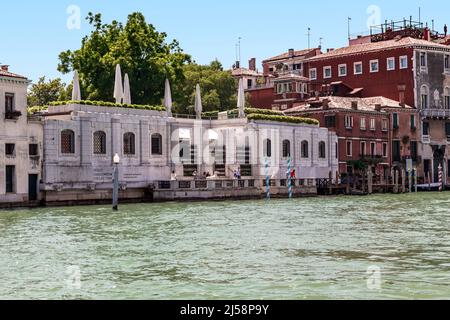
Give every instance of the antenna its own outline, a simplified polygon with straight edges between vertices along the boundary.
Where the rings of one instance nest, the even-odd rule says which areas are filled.
[[[308,29],[308,34],[307,32],[308,40],[308,49],[310,49],[311,32],[311,28],[309,26]]]
[[[322,48],[322,43],[324,39],[321,37],[319,39],[319,48]]]
[[[419,25],[421,25],[421,7],[419,7]]]
[[[239,37],[238,40],[239,55],[239,62],[241,62],[241,39],[243,38]]]
[[[350,43],[351,38],[350,27],[350,23],[352,19],[351,17],[348,17],[348,39]]]

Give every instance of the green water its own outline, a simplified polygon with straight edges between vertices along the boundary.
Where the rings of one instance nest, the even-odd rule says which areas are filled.
[[[0,299],[259,299],[450,299],[450,193],[425,193],[417,195],[380,195],[369,197],[347,197],[260,201],[146,204],[121,206],[119,213],[113,213],[109,207],[96,206],[12,211],[0,211]],[[373,266],[380,269],[379,287],[367,287],[368,268]]]

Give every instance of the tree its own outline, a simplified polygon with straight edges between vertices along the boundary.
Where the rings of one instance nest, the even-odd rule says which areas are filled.
[[[41,106],[48,105],[49,102],[61,100],[70,100],[70,91],[62,81],[60,78],[58,78],[53,80],[49,79],[47,83],[45,76],[38,79],[37,83],[32,85],[30,90],[28,94],[28,106]]]
[[[216,60],[207,65],[201,65],[194,63],[187,64],[183,68],[184,76],[183,80],[173,84],[174,88],[174,108],[177,113],[186,114],[192,114],[195,97],[195,85],[200,84],[202,96],[203,109],[205,112],[210,111],[223,111],[235,109],[237,101],[237,84],[230,71],[224,71],[220,62]]]
[[[169,78],[172,83],[183,80],[183,66],[190,61],[190,56],[184,53],[176,40],[166,44],[167,33],[156,31],[153,25],[146,23],[144,16],[140,13],[133,13],[129,15],[126,25],[113,20],[110,24],[103,24],[101,14],[89,13],[87,19],[93,28],[91,34],[83,39],[80,49],[73,51],[68,50],[59,55],[60,62],[57,69],[63,73],[68,73],[78,69],[80,80],[80,85],[84,94],[83,98],[89,100],[113,101],[113,94],[115,71],[115,65],[120,64],[124,73],[128,73],[130,80],[133,103],[140,104],[151,104],[156,105],[161,104],[161,100],[164,94],[164,79]]]

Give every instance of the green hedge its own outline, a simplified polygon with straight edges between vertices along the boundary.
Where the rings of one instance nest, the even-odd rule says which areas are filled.
[[[95,106],[110,107],[114,107],[134,109],[148,110],[159,111],[166,111],[165,107],[161,106],[140,105],[134,104],[119,104],[111,102],[99,101],[88,101],[85,100],[81,101],[58,101],[49,103],[50,106],[59,106],[64,105],[75,104]]]
[[[297,117],[283,116],[274,115],[254,114],[250,114],[247,116],[248,120],[258,120],[265,121],[282,122],[291,123],[302,124],[315,125],[319,125],[319,121],[313,119]]]
[[[34,106],[32,107],[28,107],[27,109],[27,113],[31,115],[35,113],[36,113],[48,110],[48,106]]]
[[[267,115],[284,116],[283,112],[268,109],[250,108],[245,108],[244,112],[248,115],[249,114],[260,114]],[[203,111],[202,116],[206,118],[217,118],[219,114],[219,111],[211,111],[209,112],[204,112]],[[228,111],[228,115],[230,116],[234,115],[238,115],[239,111],[238,109],[233,109]]]

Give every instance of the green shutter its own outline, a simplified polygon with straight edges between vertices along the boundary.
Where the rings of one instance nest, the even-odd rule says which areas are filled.
[[[393,116],[393,128],[395,129],[399,128],[398,118],[398,114],[396,113],[394,113]]]

